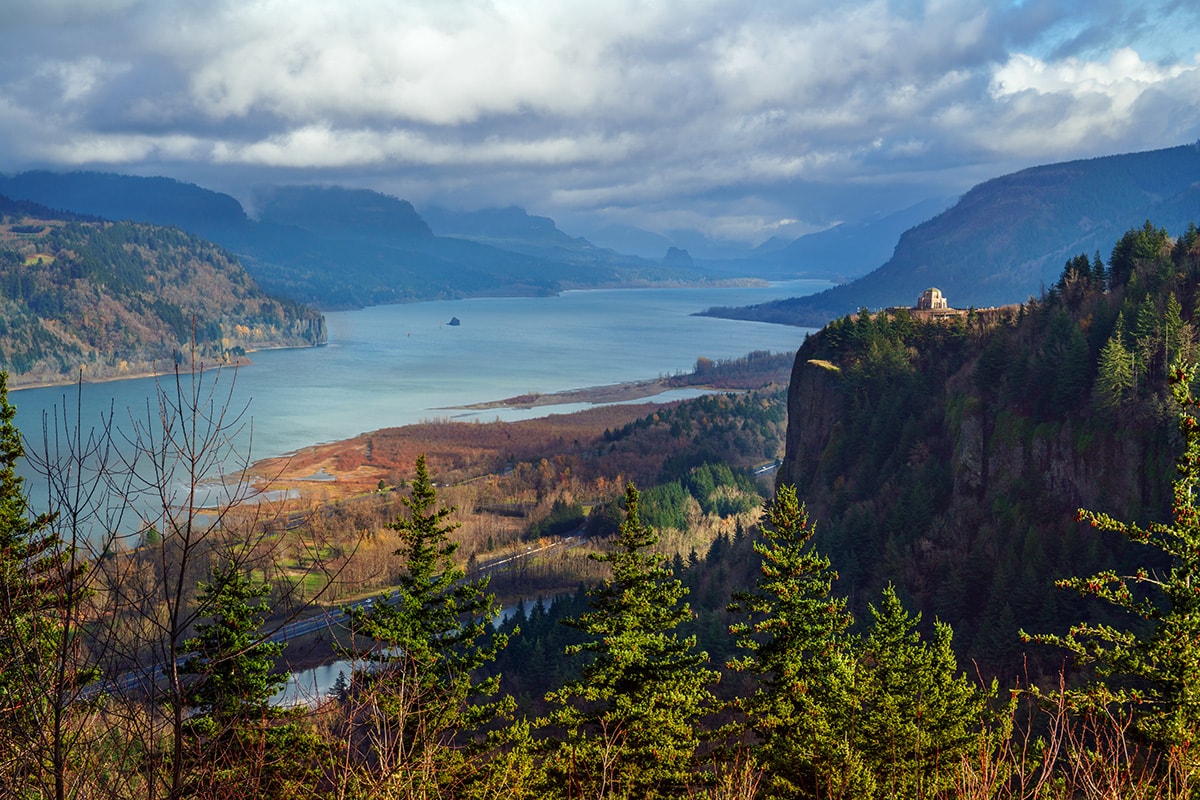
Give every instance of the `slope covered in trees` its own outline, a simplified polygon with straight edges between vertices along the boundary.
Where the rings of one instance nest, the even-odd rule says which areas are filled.
[[[175,229],[144,224],[83,221],[28,204],[7,205],[0,219],[0,368],[12,373],[12,385],[75,380],[82,369],[84,379],[101,379],[161,370],[197,357],[209,363],[232,361],[257,348],[322,344],[325,339],[324,320],[317,312],[265,296],[233,256],[220,248]]]
[[[794,484],[824,526],[816,541],[830,556],[857,613],[891,581],[920,609],[952,624],[967,653],[992,670],[1014,675],[1021,667],[1022,646],[1016,629],[1057,630],[1087,614],[1079,599],[1053,589],[1055,579],[1127,563],[1136,553],[1118,537],[1104,536],[1075,522],[1080,506],[1145,523],[1166,518],[1178,441],[1166,382],[1168,366],[1178,357],[1196,357],[1197,343],[1194,314],[1200,291],[1200,237],[1193,225],[1174,239],[1150,223],[1128,231],[1111,250],[1107,264],[1097,255],[1069,258],[1058,281],[1040,299],[993,313],[964,315],[952,321],[922,321],[906,312],[848,315],[807,340],[797,355],[790,391],[787,455],[778,480]]]
[[[166,178],[149,178],[93,172],[55,173],[36,171],[0,177],[0,194],[105,218],[172,225],[217,243],[237,254],[258,284],[271,294],[324,308],[353,308],[376,304],[484,295],[547,294],[570,288],[698,278],[698,273],[669,268],[637,257],[620,255],[558,233],[558,237],[497,236],[494,227],[484,236],[455,229],[452,236],[435,235],[407,201],[372,191],[320,186],[275,187],[263,190],[257,200],[259,219],[251,219],[235,197]]]
[[[1148,218],[1174,231],[1181,231],[1195,216],[1200,200],[1200,142],[1174,148],[1040,166],[990,180],[972,188],[953,207],[902,234],[890,261],[857,280],[808,297],[782,300],[746,308],[711,310],[715,315],[816,327],[861,307],[877,308],[912,305],[922,290],[937,285],[959,309],[1024,302],[1055,282],[1061,263],[1076,253],[1108,248],[1126,230]]]

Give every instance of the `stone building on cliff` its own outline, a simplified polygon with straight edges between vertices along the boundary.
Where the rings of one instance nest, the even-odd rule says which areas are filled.
[[[948,301],[939,289],[931,287],[923,292],[917,301],[916,310],[949,310]]]

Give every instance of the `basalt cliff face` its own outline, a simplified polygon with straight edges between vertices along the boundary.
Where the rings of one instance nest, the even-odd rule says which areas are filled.
[[[893,582],[930,624],[935,617],[953,625],[959,651],[977,660],[986,672],[1013,675],[1024,668],[1024,656],[1049,672],[1061,663],[1062,653],[1027,651],[1017,631],[1054,632],[1101,612],[1053,585],[1056,579],[1144,561],[1148,557],[1115,535],[1086,528],[1074,520],[1079,507],[1105,511],[1118,518],[1144,522],[1162,517],[1169,508],[1177,440],[1174,410],[1165,399],[1163,381],[1147,374],[1138,388],[1117,399],[1105,396],[1099,352],[1113,333],[1129,292],[1095,293],[1074,309],[1051,297],[988,323],[975,317],[923,322],[904,313],[843,318],[808,339],[796,356],[789,389],[787,451],[777,481],[796,486],[818,528],[814,546],[831,558],[841,577],[834,591],[848,596],[858,619],[867,618],[883,587]]]
[[[1162,451],[1168,432],[1159,424],[1148,430],[1143,419],[1129,429],[1102,425],[1084,419],[1041,424],[1013,409],[996,409],[962,383],[973,363],[967,363],[957,379],[936,393],[927,415],[940,418],[940,429],[927,441],[917,441],[901,469],[910,467],[935,449],[946,458],[949,492],[942,507],[930,509],[933,514],[960,517],[977,513],[981,505],[992,506],[997,497],[1013,491],[1044,493],[1062,500],[1058,504],[1073,514],[1078,507],[1103,508],[1135,516],[1144,509],[1164,507],[1171,478],[1169,455],[1165,465],[1151,465],[1164,457]],[[831,511],[846,482],[844,462],[833,456],[842,449],[847,425],[847,388],[837,369],[822,360],[804,358],[803,350],[794,365],[788,403],[787,454],[779,472],[779,482],[793,484],[804,492],[811,511]],[[902,475],[880,475],[877,489],[884,489]]]

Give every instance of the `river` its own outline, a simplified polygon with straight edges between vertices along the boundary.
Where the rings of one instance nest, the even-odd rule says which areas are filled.
[[[312,444],[348,438],[367,431],[443,417],[463,420],[524,419],[579,410],[586,403],[470,412],[454,408],[529,393],[546,393],[650,378],[690,371],[699,357],[728,360],[756,350],[793,352],[809,330],[778,325],[692,316],[694,312],[713,306],[740,306],[813,293],[830,285],[823,281],[794,281],[753,287],[584,290],[537,298],[485,298],[377,307],[326,314],[330,342],[325,347],[257,352],[250,366],[207,373],[201,378],[231,409],[247,411],[235,445],[243,457],[256,459],[283,455]],[[171,379],[144,378],[84,385],[77,399],[75,386],[16,390],[9,397],[18,408],[17,423],[35,449],[41,440],[42,416],[67,407],[87,426],[95,425],[111,407],[117,426],[128,433],[132,417],[146,418],[147,408],[155,408],[156,386]],[[296,703],[322,696],[351,665],[340,661],[294,675],[275,702]],[[661,401],[697,393],[693,389],[659,395]],[[38,475],[22,470],[35,497]]]
[[[209,373],[203,379],[234,409],[245,408],[248,425],[237,441],[242,454],[256,459],[283,455],[308,445],[347,438],[373,430],[439,418],[469,420],[522,419],[578,410],[583,404],[467,412],[453,408],[533,392],[545,393],[657,377],[691,370],[698,358],[735,358],[755,350],[796,351],[808,330],[779,325],[691,316],[706,307],[744,305],[813,293],[830,285],[823,281],[795,281],[750,287],[582,290],[550,297],[488,298],[383,306],[326,314],[330,343],[323,347],[256,352],[249,366]],[[85,427],[95,425],[111,406],[119,427],[129,429],[131,413],[144,419],[159,379],[145,378],[83,385],[79,416]],[[18,410],[17,424],[30,440],[40,439],[42,414],[77,405],[74,386],[15,390],[10,395]]]

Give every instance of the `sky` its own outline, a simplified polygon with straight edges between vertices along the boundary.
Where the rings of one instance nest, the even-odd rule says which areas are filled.
[[[983,180],[1032,165],[1187,144],[1200,139],[1200,1],[1182,0],[544,0],[0,0],[0,172],[86,169],[172,177],[231,193],[251,206],[255,186],[283,183],[338,184],[375,189],[415,203],[468,209],[515,204],[556,219],[564,230],[597,236],[605,225],[628,225],[659,233],[695,231],[719,241],[756,244],[773,235],[793,237],[841,222],[885,214],[931,197],[954,197]]]

